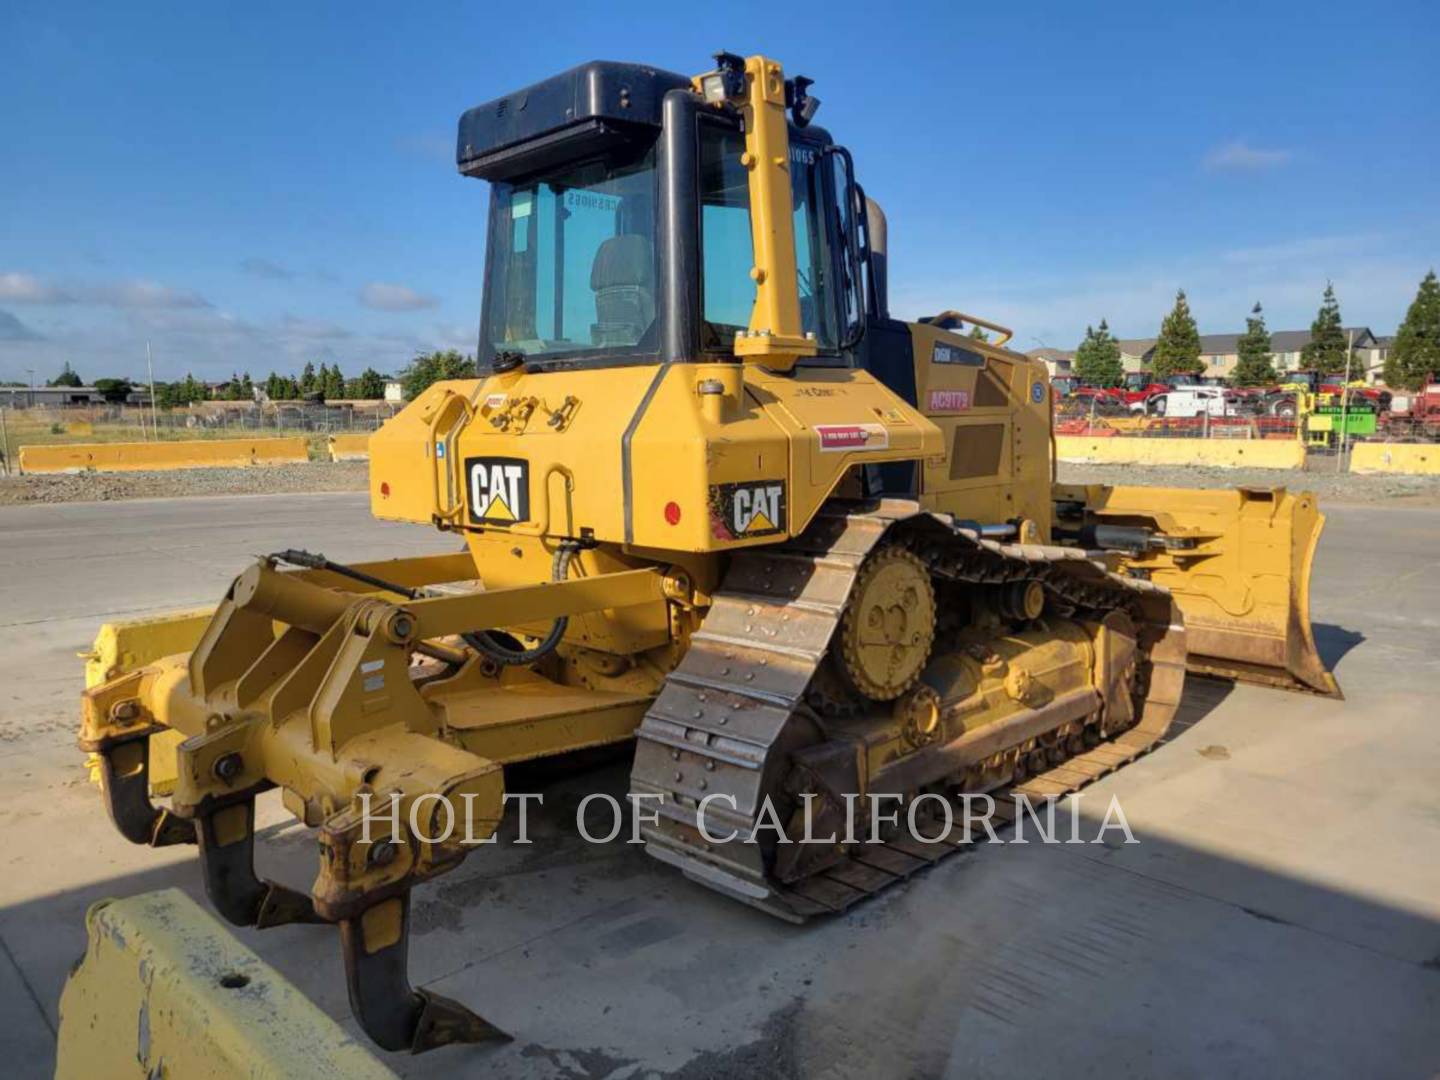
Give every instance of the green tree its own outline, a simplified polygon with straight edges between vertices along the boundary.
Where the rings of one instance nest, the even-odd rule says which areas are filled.
[[[1387,386],[1396,389],[1418,390],[1440,374],[1440,284],[1432,268],[1422,281],[1401,325],[1385,362],[1383,377]]]
[[[128,379],[118,378],[103,378],[96,380],[95,387],[107,403],[124,403],[134,388]]]
[[[69,387],[74,388],[84,386],[81,378],[72,368],[67,361],[63,367],[62,372],[46,385],[53,387]]]
[[[1272,361],[1273,349],[1261,306],[1257,301],[1246,321],[1246,331],[1239,339],[1237,349],[1238,357],[1236,366],[1231,378],[1231,384],[1236,387],[1251,387],[1272,385],[1277,378]]]
[[[1103,317],[1098,330],[1087,326],[1085,338],[1076,351],[1073,363],[1073,370],[1076,376],[1086,383],[1093,386],[1109,388],[1121,385],[1124,380],[1124,371],[1118,343],[1109,331],[1107,323]]]
[[[968,333],[969,338],[983,342],[989,342],[989,336],[983,328],[977,325],[972,325]]]
[[[1152,357],[1152,370],[1157,381],[1176,374],[1201,374],[1206,368],[1200,357],[1201,345],[1197,327],[1183,289],[1177,291],[1175,304],[1170,313],[1164,318]]]
[[[188,372],[180,385],[179,396],[184,403],[193,403],[205,400],[205,388],[203,384],[195,380],[192,373]]]
[[[249,401],[253,401],[254,397],[254,384],[250,374],[247,370],[242,376],[241,381],[241,393],[240,400]]]
[[[351,399],[358,400],[381,400],[384,396],[385,381],[381,375],[372,368],[367,368],[357,377],[346,382],[346,396]]]
[[[340,400],[346,397],[345,379],[337,363],[327,371],[324,378],[324,393],[327,400],[331,399]]]
[[[1322,375],[1339,374],[1343,377],[1347,364],[1347,336],[1343,328],[1340,309],[1332,284],[1327,282],[1321,306],[1311,327],[1310,341],[1302,349],[1302,362],[1304,366],[1319,371]]]
[[[238,375],[232,371],[232,376],[225,388],[224,395],[224,400],[235,401],[244,400],[243,389]]]
[[[317,376],[315,367],[312,362],[307,362],[302,370],[298,386],[301,393],[304,394],[309,393],[317,389]]]
[[[407,398],[414,400],[434,382],[452,379],[472,379],[477,377],[474,358],[464,355],[453,349],[426,354],[417,354],[406,368],[402,369],[400,376]]]
[[[181,388],[180,384],[160,382],[155,384],[155,404],[158,408],[169,410],[183,404],[180,393]]]

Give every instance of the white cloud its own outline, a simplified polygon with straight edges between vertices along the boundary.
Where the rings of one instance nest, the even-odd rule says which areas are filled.
[[[352,338],[352,332],[340,324],[323,320],[298,317],[287,314],[281,320],[278,331],[283,335],[309,340],[337,340]]]
[[[16,272],[0,273],[0,299],[12,302],[43,304],[53,304],[73,302],[74,297],[54,286],[43,283],[32,275]]]
[[[180,290],[153,282],[141,280],[132,280],[88,287],[77,295],[86,302],[121,308],[144,309],[193,309],[210,307],[210,302],[190,290]]]
[[[1283,166],[1291,160],[1292,154],[1290,150],[1253,147],[1242,140],[1236,140],[1211,149],[1206,155],[1203,162],[1206,169],[1212,171],[1265,171]]]
[[[259,257],[250,257],[243,260],[240,264],[240,269],[244,272],[253,276],[273,280],[292,280],[298,276],[296,272],[278,263],[268,259]]]
[[[438,306],[439,301],[435,298],[418,292],[404,285],[376,282],[365,285],[360,291],[358,298],[362,305],[371,309],[396,312],[419,310]]]
[[[32,275],[18,272],[0,273],[0,300],[41,305],[87,304],[128,309],[163,308],[205,308],[210,306],[208,301],[192,291],[178,289],[145,280],[130,280],[93,284],[60,285],[44,282]]]

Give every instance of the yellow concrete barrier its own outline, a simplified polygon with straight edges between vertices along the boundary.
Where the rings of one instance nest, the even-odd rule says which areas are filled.
[[[1356,473],[1383,473],[1440,474],[1440,444],[1364,442],[1352,445],[1350,471]]]
[[[111,471],[155,470],[293,463],[308,461],[307,440],[302,437],[281,437],[251,440],[229,439],[131,443],[80,443],[20,447],[19,467],[23,473],[50,473],[88,470]]]
[[[358,434],[338,434],[329,436],[329,448],[331,461],[342,461],[368,460],[370,432]]]
[[[1134,437],[1090,438],[1082,436],[1055,436],[1060,461],[1099,464],[1192,465],[1228,468],[1251,467],[1281,469],[1301,469],[1305,462],[1305,448],[1296,441],[1160,438]]]
[[[86,912],[87,948],[67,979],[60,1001],[55,1077],[59,1080],[182,1078],[189,1080],[394,1080],[395,1075],[348,1032],[178,889],[169,888],[124,899],[98,901]]]

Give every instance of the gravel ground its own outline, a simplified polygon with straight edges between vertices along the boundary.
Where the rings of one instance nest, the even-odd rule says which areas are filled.
[[[324,462],[232,468],[214,468],[113,473],[50,474],[0,477],[0,504],[83,502],[198,495],[261,494],[367,490],[367,464],[362,462]]]
[[[1283,487],[1314,492],[1321,503],[1386,504],[1425,506],[1440,505],[1440,476],[1415,476],[1395,474],[1361,475],[1334,473],[1334,460],[1319,460],[1304,472],[1285,470],[1208,468],[1196,466],[1117,466],[1059,463],[1060,482],[1175,487]]]
[[[98,501],[202,495],[350,491],[364,491],[368,485],[366,462],[318,463],[305,464],[122,473],[97,473],[0,477],[0,505]],[[1060,463],[1059,475],[1061,482],[1180,487],[1282,486],[1314,491],[1323,502],[1373,504],[1379,502],[1429,506],[1440,505],[1440,477],[1389,475],[1356,476],[1325,471],[1329,461],[1310,471],[1146,466],[1106,466]]]

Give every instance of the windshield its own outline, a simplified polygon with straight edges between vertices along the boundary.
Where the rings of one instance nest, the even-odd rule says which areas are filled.
[[[658,332],[656,324],[655,167],[653,147],[640,156],[569,165],[539,179],[521,183],[496,183],[493,190],[485,310],[485,345],[490,356],[508,351],[539,360],[563,357],[604,357],[655,351]]]

